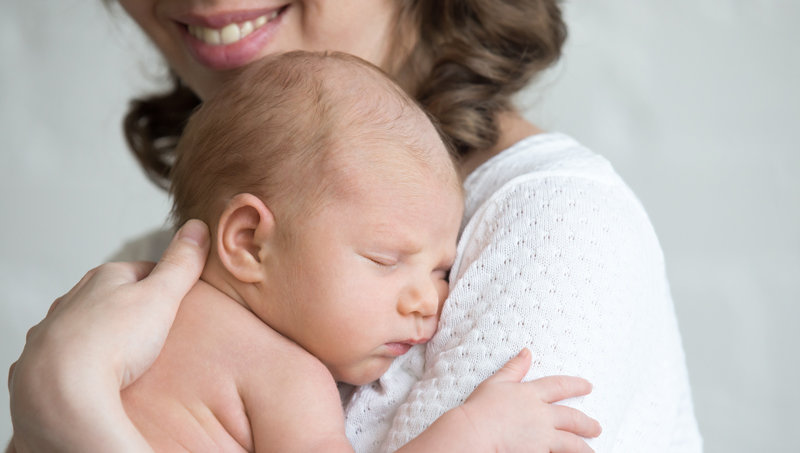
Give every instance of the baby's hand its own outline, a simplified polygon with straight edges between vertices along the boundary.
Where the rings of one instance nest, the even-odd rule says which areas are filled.
[[[518,356],[512,359],[500,370],[481,384],[459,408],[470,421],[479,440],[487,441],[487,451],[570,452],[580,453],[593,451],[583,437],[597,437],[601,431],[599,423],[579,410],[552,403],[573,397],[585,395],[591,392],[591,384],[582,378],[566,376],[549,376],[525,383],[520,382],[530,368],[531,354],[528,349],[523,349]]]

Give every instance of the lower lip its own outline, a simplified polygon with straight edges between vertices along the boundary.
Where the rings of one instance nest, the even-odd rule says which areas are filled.
[[[390,355],[397,356],[401,356],[408,352],[411,349],[412,345],[405,343],[388,343],[385,345],[388,350]]]
[[[180,25],[183,37],[193,57],[203,65],[216,70],[226,70],[241,67],[257,59],[260,55],[262,50],[273,38],[286,12],[284,9],[277,17],[260,27],[244,38],[232,44],[214,45],[208,44],[190,35],[186,26]]]

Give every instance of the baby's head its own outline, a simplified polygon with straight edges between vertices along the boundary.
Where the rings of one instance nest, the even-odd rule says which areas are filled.
[[[326,364],[337,380],[361,385],[379,377],[397,355],[404,353],[412,344],[427,341],[435,331],[438,311],[447,293],[447,274],[452,263],[462,210],[461,185],[448,151],[433,124],[419,106],[377,68],[357,58],[341,54],[294,52],[268,58],[247,68],[193,115],[179,144],[172,177],[173,213],[178,223],[194,217],[208,222],[212,232],[212,249],[203,278],[250,309],[274,329],[298,343]]]
[[[175,168],[171,174],[174,219],[178,225],[191,218],[204,219],[213,229],[224,204],[235,194],[245,192],[260,196],[274,210],[285,211],[284,215],[304,215],[324,201],[335,183],[352,176],[352,167],[362,164],[389,167],[393,171],[419,171],[421,167],[448,173],[451,182],[457,184],[451,163],[443,158],[441,142],[433,149],[425,141],[434,129],[429,119],[413,100],[376,67],[356,57],[340,53],[315,53],[298,51],[269,57],[248,67],[216,96],[203,104],[191,118],[179,143]],[[383,146],[387,144],[401,145],[388,154]]]

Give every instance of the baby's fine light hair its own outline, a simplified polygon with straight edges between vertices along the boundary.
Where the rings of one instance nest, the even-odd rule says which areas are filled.
[[[368,141],[399,140],[408,145],[401,147],[418,162],[436,161],[423,146],[418,146],[416,123],[408,118],[426,118],[419,106],[378,68],[356,57],[334,52],[318,53],[298,51],[265,58],[247,67],[193,114],[177,147],[176,160],[170,176],[173,220],[178,226],[190,218],[205,220],[213,230],[226,202],[237,193],[253,193],[273,209],[277,206],[294,215],[306,212],[327,192],[331,183],[331,162],[336,161],[332,153],[339,152],[352,140]]]

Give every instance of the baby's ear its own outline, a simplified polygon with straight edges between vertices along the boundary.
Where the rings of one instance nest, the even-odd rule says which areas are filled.
[[[269,242],[274,238],[275,223],[273,214],[259,198],[251,194],[245,193],[234,196],[228,203],[219,219],[216,244],[219,258],[224,267],[237,279],[243,282],[252,283],[261,282],[264,278],[264,272],[262,262],[269,248]]]

